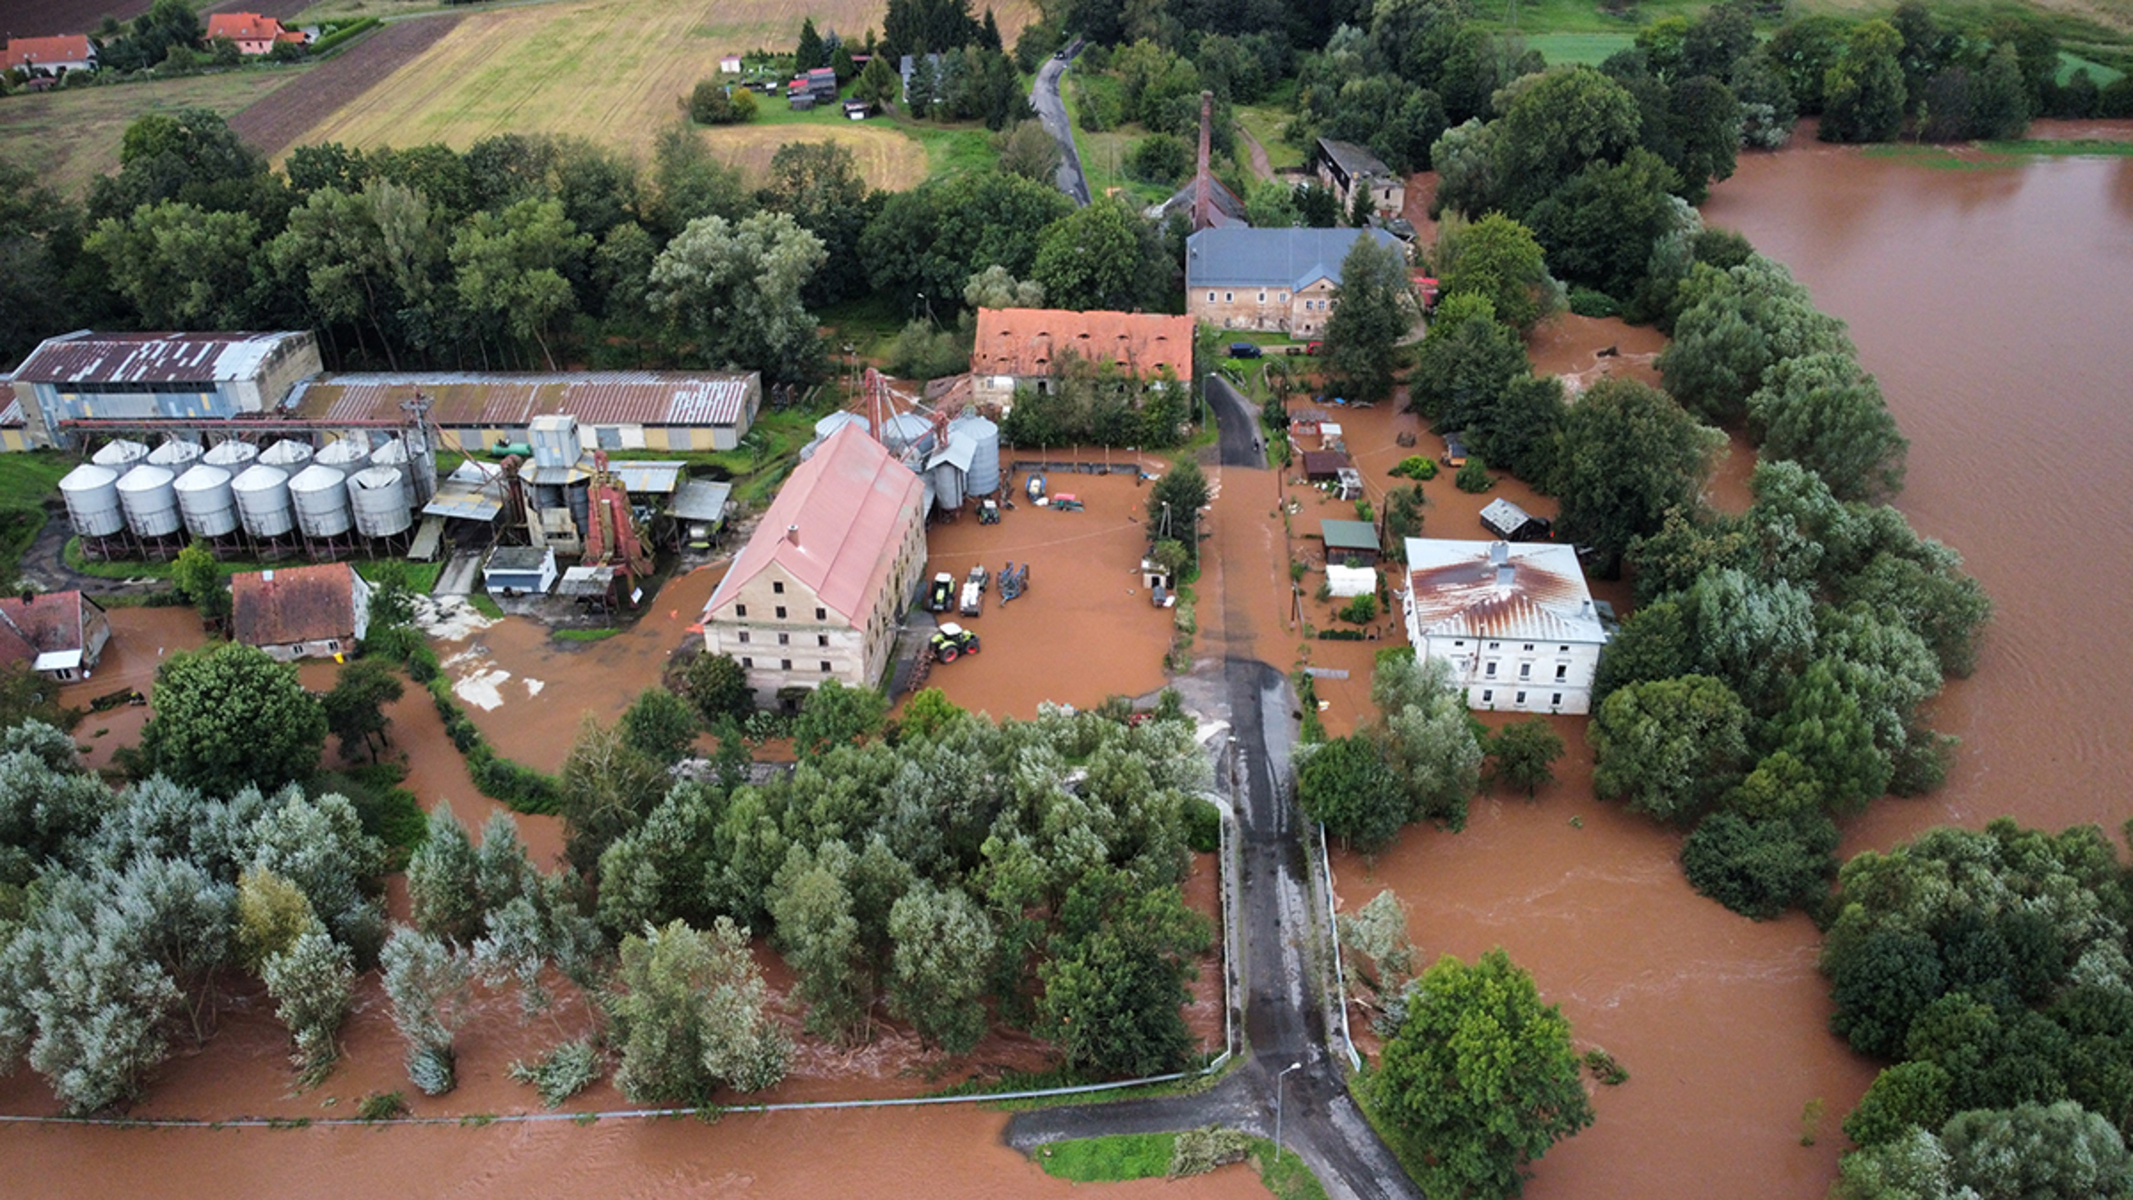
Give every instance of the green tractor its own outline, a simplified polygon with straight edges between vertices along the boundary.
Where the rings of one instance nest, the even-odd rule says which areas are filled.
[[[951,663],[964,655],[974,655],[980,652],[980,640],[978,635],[954,623],[945,623],[939,626],[930,643],[935,658],[942,663]]]

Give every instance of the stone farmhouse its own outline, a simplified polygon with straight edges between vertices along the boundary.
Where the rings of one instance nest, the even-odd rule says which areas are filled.
[[[760,703],[794,709],[805,692],[832,678],[847,686],[871,688],[884,678],[891,662],[902,612],[914,595],[926,561],[922,480],[856,423],[840,428],[793,471],[706,606],[702,621],[706,651],[736,657]]]
[[[1218,227],[1201,230],[1188,238],[1186,262],[1188,314],[1195,320],[1225,328],[1289,333],[1293,337],[1321,336],[1330,315],[1344,259],[1358,237],[1370,236],[1405,259],[1405,246],[1386,230]]]
[[[1470,709],[1582,714],[1590,711],[1593,681],[1601,652],[1609,638],[1571,545],[1412,538],[1405,541],[1409,587],[1403,606],[1407,633],[1419,660],[1442,659],[1450,665],[1452,682],[1466,691]]]

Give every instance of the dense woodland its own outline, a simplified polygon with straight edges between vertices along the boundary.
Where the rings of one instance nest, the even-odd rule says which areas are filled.
[[[421,640],[395,618],[405,601],[387,588],[384,625],[324,698],[305,693],[291,669],[235,644],[174,656],[158,671],[157,709],[118,789],[80,766],[73,740],[18,696],[0,745],[0,1070],[35,1069],[74,1113],[124,1106],[176,1047],[212,1036],[216,1012],[247,979],[260,980],[289,1030],[296,1077],[308,1084],[331,1072],[359,972],[379,969],[415,1087],[434,1095],[454,1087],[453,1042],[477,987],[516,992],[528,1017],[548,1010],[565,987],[591,999],[595,1025],[513,1071],[554,1105],[612,1069],[623,1093],[638,1102],[707,1103],[721,1088],[757,1092],[782,1078],[792,1045],[747,950],[751,934],[768,938],[799,977],[793,1004],[811,1035],[848,1045],[868,1041],[885,1012],[949,1055],[967,1054],[997,1022],[1031,1030],[1055,1045],[1070,1076],[1124,1076],[1178,1069],[1195,1053],[1179,1009],[1211,930],[1179,892],[1192,849],[1213,847],[1210,767],[1172,695],[1145,721],[1128,723],[1123,707],[992,724],[926,691],[889,723],[881,694],[824,684],[789,722],[754,713],[737,664],[701,655],[669,690],[648,689],[613,727],[588,720],[548,796],[566,823],[566,862],[550,875],[534,868],[507,814],[472,836],[443,803],[423,822],[413,796],[362,770],[320,773],[329,732],[350,761],[391,735],[380,708],[402,693],[389,663]],[[800,761],[792,772],[751,773],[751,750],[770,735],[791,736]],[[411,921],[387,921],[381,876],[405,868]],[[718,756],[676,770],[708,723],[718,729]],[[462,723],[447,687],[431,686],[441,712]]]

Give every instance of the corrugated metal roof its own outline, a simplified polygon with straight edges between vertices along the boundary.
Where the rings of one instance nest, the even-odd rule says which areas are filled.
[[[753,577],[775,564],[847,622],[861,621],[889,582],[889,575],[904,540],[903,522],[921,520],[922,481],[857,426],[848,425],[826,440],[817,454],[799,465],[767,509],[756,531],[708,602],[704,617],[712,620]],[[786,536],[796,526],[798,541]]]
[[[14,372],[15,378],[53,384],[119,382],[218,382],[254,378],[272,354],[289,342],[312,338],[307,332],[161,333],[97,333],[81,331],[45,340]]]
[[[1323,137],[1317,140],[1325,155],[1351,178],[1362,175],[1374,175],[1389,178],[1397,178],[1376,155],[1365,147],[1349,142]]]
[[[1376,552],[1380,546],[1376,530],[1370,523],[1358,520],[1321,519],[1322,540],[1329,549],[1361,549]]]
[[[0,427],[25,427],[27,423],[25,414],[19,400],[10,398],[4,407],[0,407]],[[4,386],[6,380],[0,377],[0,386]]]
[[[1604,642],[1606,638],[1573,548],[1567,545],[1494,543],[1485,541],[1410,538],[1405,543],[1408,557],[1411,606],[1415,627],[1422,635],[1465,636],[1542,641]],[[1491,559],[1494,547],[1502,547],[1502,563]]]
[[[441,482],[433,498],[422,510],[424,515],[492,522],[500,515],[503,503],[503,484],[500,475],[485,472],[473,462],[462,462],[448,478]]]
[[[727,482],[704,479],[693,479],[685,482],[676,492],[667,510],[669,514],[684,520],[714,522],[722,519],[733,487]]]
[[[573,596],[596,596],[606,594],[611,588],[616,571],[612,565],[588,566],[568,567],[564,572],[557,588],[558,595]]]
[[[1070,353],[1091,364],[1114,364],[1138,376],[1152,376],[1167,366],[1178,379],[1191,379],[1194,325],[1188,316],[1034,309],[979,309],[971,372],[984,375],[1040,376],[1052,374],[1063,356]]]
[[[647,461],[610,461],[609,470],[620,478],[625,489],[631,496],[648,495],[668,495],[676,490],[684,464],[679,462]]]
[[[1351,229],[1220,227],[1199,231],[1188,238],[1187,289],[1211,287],[1301,288],[1323,276],[1339,284],[1341,265],[1362,230]],[[1398,239],[1383,230],[1366,231],[1405,261],[1405,249]]]
[[[749,395],[759,386],[758,375],[748,374],[620,371],[558,374],[445,373],[351,373],[323,377],[302,388],[289,402],[298,415],[317,420],[399,419],[400,405],[419,391],[432,402],[432,419],[446,426],[523,426],[537,415],[570,414],[586,425],[737,425],[743,417]]]

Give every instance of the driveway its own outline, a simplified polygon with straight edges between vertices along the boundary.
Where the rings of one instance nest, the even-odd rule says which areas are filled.
[[[1056,56],[1047,60],[1037,74],[1031,98],[1031,102],[1046,130],[1060,146],[1062,155],[1055,179],[1059,188],[1081,206],[1089,205],[1091,198],[1072,133],[1072,128],[1060,92],[1061,79],[1073,57],[1081,51],[1082,43],[1078,38],[1062,51],[1063,57]]]

